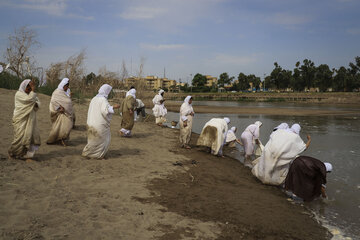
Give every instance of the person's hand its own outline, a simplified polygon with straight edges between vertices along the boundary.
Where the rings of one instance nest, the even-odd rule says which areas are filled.
[[[132,115],[134,112],[132,109],[129,109],[129,113]]]
[[[256,139],[255,141],[257,145],[260,145],[260,143],[259,139]]]
[[[32,91],[35,92],[36,87],[34,81],[30,81],[29,83],[29,87],[30,86]]]
[[[64,107],[62,107],[61,104],[58,111],[61,113],[64,113],[65,111]]]
[[[311,141],[311,137],[308,133],[307,138],[310,142]]]
[[[191,112],[190,115],[193,116],[194,116],[194,112]]]
[[[115,109],[119,109],[120,107],[120,105],[118,104],[114,104],[113,107]]]

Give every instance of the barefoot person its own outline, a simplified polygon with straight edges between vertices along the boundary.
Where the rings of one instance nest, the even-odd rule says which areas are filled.
[[[152,101],[154,105],[154,106],[152,110],[154,115],[156,119],[156,124],[160,126],[162,126],[165,121],[166,123],[166,118],[165,118],[167,113],[167,109],[166,109],[164,104],[165,100],[163,96],[165,91],[161,89],[160,89],[158,94],[156,95],[155,96]]]
[[[254,160],[254,166],[252,170],[253,175],[257,177],[261,181],[265,184],[274,185],[282,185],[284,182],[290,166],[290,164],[295,158],[309,147],[311,140],[309,135],[307,136],[308,142],[305,144],[299,135],[300,129],[301,129],[299,124],[294,124],[290,129],[286,130],[284,129],[280,129],[272,133],[269,140],[266,144],[263,151],[261,156],[258,159]]]
[[[91,100],[89,107],[87,119],[88,135],[88,141],[87,145],[83,148],[82,156],[90,158],[95,158],[100,159],[104,158],[108,150],[111,138],[110,127],[110,122],[115,109],[117,109],[121,106],[116,103],[113,107],[109,104],[107,99],[112,88],[109,84],[105,84],[100,87],[97,95]]]
[[[256,121],[254,124],[250,124],[243,132],[241,135],[241,141],[243,144],[245,156],[245,161],[251,161],[251,156],[254,154],[255,144],[259,144],[260,130],[261,125],[262,127],[262,123],[260,121]]]
[[[192,124],[193,120],[194,112],[192,105],[193,98],[191,96],[187,96],[184,101],[180,108],[180,118],[179,122],[180,128],[180,139],[181,147],[186,147],[184,148],[190,149],[189,143],[190,141],[192,129]],[[186,124],[184,121],[185,118]]]
[[[52,128],[48,137],[47,144],[52,144],[60,142],[61,144],[65,146],[65,140],[69,139],[70,132],[73,127],[74,120],[73,117],[73,107],[71,99],[69,92],[70,92],[69,83],[69,78],[64,78],[59,84],[57,89],[53,92],[50,103],[49,107],[50,111],[50,116],[52,124]]]
[[[226,117],[224,118],[214,118],[209,121],[205,124],[199,137],[197,143],[197,145],[206,146],[211,148],[211,154],[221,156],[223,156],[222,151],[223,145],[225,144],[226,136],[228,129],[228,124],[230,123],[230,119]]]
[[[40,135],[37,126],[36,113],[40,106],[40,102],[35,92],[35,85],[33,81],[26,79],[21,84],[19,88],[15,95],[15,107],[13,115],[14,139],[8,152],[10,157],[24,159],[29,159],[34,157],[35,151],[39,149],[40,143]]]
[[[327,173],[332,171],[332,165],[329,163],[324,163],[318,159],[306,156],[299,156],[292,162],[289,171],[285,180],[285,189],[292,192],[295,196],[300,198],[304,201],[311,201],[320,196],[320,195],[324,198],[326,198],[325,183],[326,185],[326,177]]]
[[[134,111],[136,107],[136,92],[135,88],[133,88],[128,91],[128,93],[126,97],[121,104],[120,108],[121,114],[122,112],[121,130],[119,130],[120,135],[127,137],[131,137],[131,131],[134,125]]]

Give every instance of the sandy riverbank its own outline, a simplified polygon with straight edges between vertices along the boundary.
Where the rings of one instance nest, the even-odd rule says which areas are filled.
[[[77,116],[77,128],[71,132],[71,139],[67,147],[45,144],[51,126],[48,109],[49,96],[39,95],[43,106],[38,112],[38,123],[43,143],[35,158],[36,162],[29,163],[19,160],[7,160],[7,150],[12,140],[13,132],[11,122],[15,91],[0,89],[0,105],[2,112],[0,119],[1,144],[0,151],[0,239],[194,239],[329,239],[329,233],[314,220],[309,215],[301,206],[292,204],[277,188],[260,184],[239,162],[229,158],[217,158],[196,147],[191,150],[178,148],[178,130],[155,127],[153,123],[141,122],[135,124],[133,138],[120,138],[116,133],[120,126],[120,118],[114,115],[111,126],[112,138],[107,160],[86,160],[79,155],[86,143],[86,127],[87,105],[75,105]],[[194,134],[192,144],[197,139]]]

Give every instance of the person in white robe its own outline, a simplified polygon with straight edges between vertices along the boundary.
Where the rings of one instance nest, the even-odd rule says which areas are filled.
[[[269,140],[266,144],[262,153],[260,157],[253,161],[254,166],[252,170],[253,175],[257,177],[262,183],[272,185],[282,185],[284,182],[288,172],[291,162],[300,154],[306,150],[309,146],[311,141],[311,136],[307,135],[308,142],[305,144],[299,135],[300,127],[297,123],[292,130],[280,129],[272,133]]]
[[[187,96],[184,100],[184,101],[180,108],[180,117],[179,121],[180,131],[180,139],[181,147],[185,148],[190,149],[189,143],[191,138],[192,129],[193,119],[195,113],[194,112],[192,105],[193,98],[191,96]],[[186,124],[184,124],[184,119],[186,119]]]
[[[120,104],[116,104],[113,106],[110,105],[107,99],[112,88],[109,84],[105,84],[100,87],[97,95],[91,100],[89,107],[87,119],[87,132],[88,138],[87,145],[83,148],[82,156],[89,158],[95,158],[100,159],[104,158],[109,148],[111,138],[110,127],[111,118],[114,113],[114,109],[120,108]]]
[[[66,146],[64,141],[69,139],[70,132],[73,127],[74,120],[73,119],[73,107],[71,99],[69,92],[70,92],[69,83],[69,78],[64,78],[60,83],[57,88],[53,93],[50,102],[49,108],[50,112],[50,116],[52,124],[52,128],[48,137],[47,144],[51,144],[55,143],[60,142],[65,146]]]
[[[154,106],[152,110],[154,115],[156,119],[156,124],[160,126],[162,126],[166,121],[167,110],[164,104],[165,100],[163,96],[165,91],[161,89],[160,89],[158,94],[156,95],[155,96],[152,101],[154,105]]]
[[[263,124],[259,121],[254,122],[256,123],[250,125],[245,129],[241,135],[241,141],[243,144],[245,155],[245,160],[249,160],[254,153],[255,145],[257,144],[259,145],[260,144],[259,140],[260,134],[260,128],[262,125]]]
[[[37,124],[36,113],[40,106],[40,102],[35,91],[35,86],[34,82],[29,79],[25,79],[20,85],[19,89],[15,95],[15,109],[14,109],[12,122],[14,129],[14,139],[8,151],[10,158],[29,159],[34,157],[35,151],[37,151],[41,143],[39,129],[37,128]]]
[[[230,123],[230,119],[226,117],[224,118],[214,118],[207,122],[204,126],[200,135],[198,139],[197,144],[198,145],[209,147],[211,148],[211,154],[221,156],[223,156],[222,149],[225,143],[228,129],[228,124]]]
[[[242,142],[237,138],[235,134],[237,130],[238,129],[234,126],[229,130],[228,131],[226,137],[226,145],[230,147],[234,147],[236,146],[235,144],[237,143],[241,145],[242,145]]]

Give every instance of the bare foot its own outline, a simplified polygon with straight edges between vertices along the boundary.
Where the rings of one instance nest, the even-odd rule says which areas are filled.
[[[65,147],[66,147],[66,145],[64,141],[65,140],[61,140],[61,144]]]
[[[191,147],[187,145],[184,147],[187,149],[191,149]]]
[[[120,130],[119,129],[118,133],[122,138],[124,135],[124,133]]]
[[[36,162],[34,160],[30,159],[26,159],[25,162],[27,163],[31,163]]]

